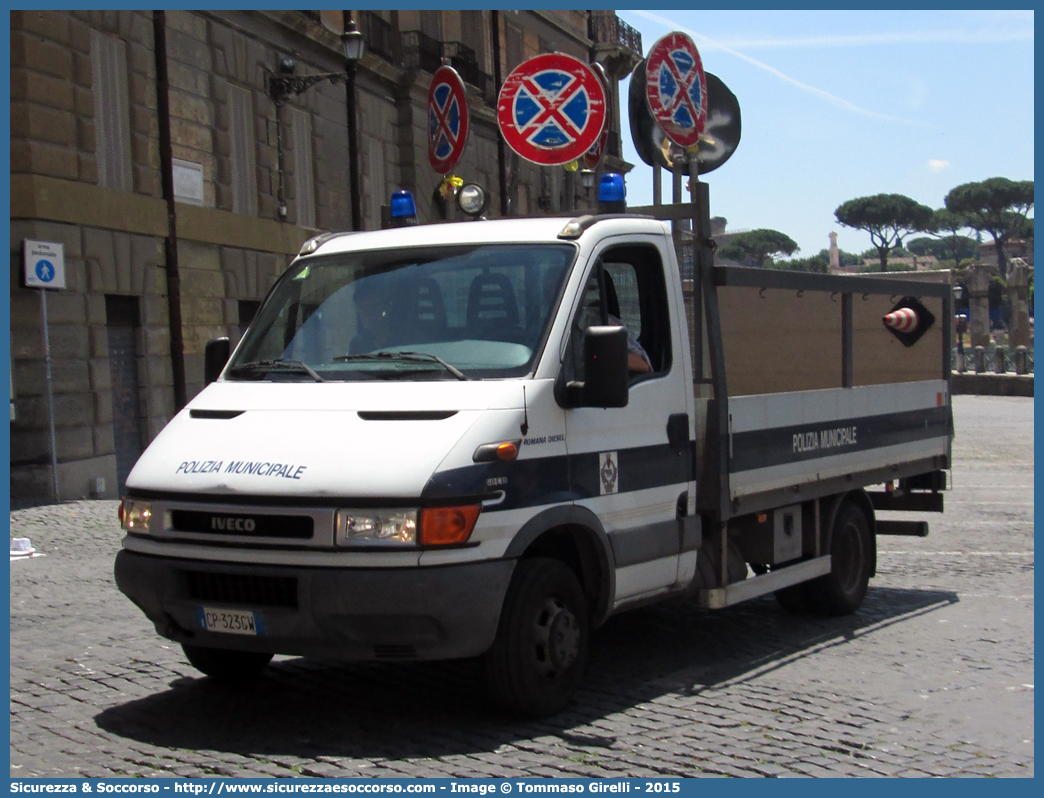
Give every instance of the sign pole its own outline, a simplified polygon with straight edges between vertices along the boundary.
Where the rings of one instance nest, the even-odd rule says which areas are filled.
[[[657,162],[656,164],[655,159],[652,167],[653,171],[653,206],[659,206],[662,204],[662,175],[661,168]]]
[[[51,464],[55,501],[61,501],[57,468],[56,441],[51,363],[47,314],[46,289],[40,289],[44,352],[48,408]]]

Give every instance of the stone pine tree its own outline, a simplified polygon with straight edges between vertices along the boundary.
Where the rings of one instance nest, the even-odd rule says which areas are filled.
[[[963,214],[952,211],[946,208],[941,208],[934,211],[927,230],[928,234],[937,239],[942,254],[953,261],[957,269],[963,259],[974,257],[978,242],[960,232],[970,227],[967,219]]]
[[[880,194],[853,199],[842,203],[835,211],[835,217],[840,224],[867,232],[870,236],[872,245],[877,251],[880,262],[880,271],[887,271],[888,253],[897,246],[901,246],[903,236],[909,233],[927,230],[932,217],[933,210],[901,194]]]
[[[945,198],[946,209],[964,216],[970,228],[991,233],[995,242],[1000,276],[1007,278],[1007,257],[1004,247],[1011,239],[1023,235],[1027,215],[1034,202],[1034,181],[1018,181],[997,177],[978,182],[966,183],[953,188]]]
[[[718,250],[723,257],[742,262],[753,262],[755,266],[763,267],[771,264],[776,256],[792,254],[799,249],[797,243],[781,232],[770,229],[757,229],[737,234]]]

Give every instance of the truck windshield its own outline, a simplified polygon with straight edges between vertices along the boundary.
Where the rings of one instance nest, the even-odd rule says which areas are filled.
[[[352,252],[298,261],[281,277],[255,318],[224,377],[235,380],[322,381],[381,379],[467,379],[521,376],[531,371],[545,339],[568,272],[577,251],[573,244],[542,244],[475,245]]]

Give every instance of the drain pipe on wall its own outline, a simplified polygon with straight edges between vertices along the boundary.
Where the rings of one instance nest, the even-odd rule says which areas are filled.
[[[165,11],[153,11],[155,61],[162,190],[167,206],[168,234],[164,241],[167,278],[171,362],[172,368],[175,412],[180,411],[187,402],[181,304],[181,290],[178,257],[178,243],[173,178],[173,163],[170,116]]]
[[[500,214],[503,218],[508,216],[508,198],[506,154],[504,137],[497,130],[497,139],[498,183],[500,201]],[[502,86],[501,52],[500,16],[498,10],[491,10],[491,24],[494,82],[498,97]]]

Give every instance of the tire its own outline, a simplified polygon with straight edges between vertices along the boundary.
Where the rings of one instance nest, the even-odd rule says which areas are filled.
[[[584,593],[574,573],[560,561],[546,558],[532,558],[519,560],[506,595],[495,640],[485,657],[486,672],[491,694],[498,704],[513,714],[529,717],[543,717],[557,713],[567,705],[579,684],[588,655],[589,621]]]
[[[202,647],[188,644],[181,644],[185,655],[191,665],[206,675],[220,681],[230,682],[247,680],[256,677],[266,667],[273,657],[270,653],[228,650]]]
[[[876,540],[870,530],[868,518],[862,509],[849,502],[843,502],[839,509],[832,529],[830,553],[831,557],[831,573],[798,587],[805,587],[807,596],[813,611],[827,615],[845,615],[853,613],[861,604],[865,596],[875,555]]]

